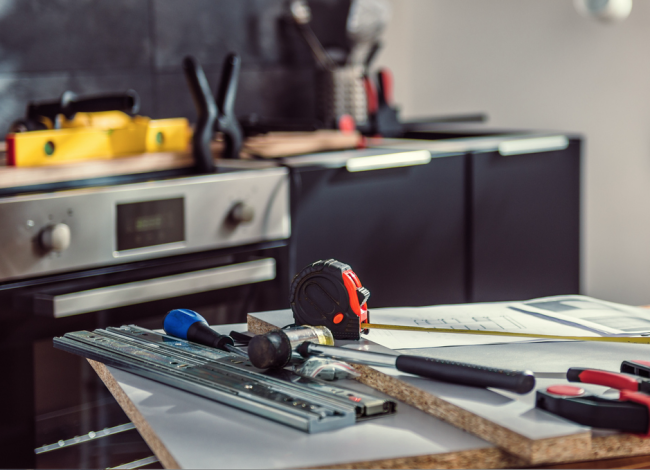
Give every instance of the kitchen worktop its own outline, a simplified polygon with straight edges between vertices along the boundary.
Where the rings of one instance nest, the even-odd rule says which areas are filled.
[[[321,434],[307,434],[191,394],[94,362],[95,368],[165,468],[293,468],[317,467],[340,468],[517,468],[527,466],[525,462],[487,442],[400,402],[397,415],[366,421],[355,426]],[[486,366],[531,368],[537,371],[555,372],[577,365],[615,369],[622,359],[639,356],[645,346],[632,344],[600,345],[582,342],[548,342],[536,343],[435,348],[408,352],[464,362],[475,362],[478,356]],[[636,468],[649,462],[646,451],[622,446],[610,460],[560,464],[561,468],[607,468],[634,464]],[[243,331],[245,324],[212,327],[223,334],[231,330]],[[540,385],[546,386],[563,380],[540,379]],[[364,386],[348,381],[338,383],[356,389]],[[523,397],[523,402],[531,406],[532,394]],[[612,433],[603,432],[603,440]],[[602,458],[596,454],[589,458]],[[639,444],[644,441],[634,438]]]
[[[349,150],[308,154],[284,159],[282,163],[295,166],[318,164],[341,166],[348,159],[354,156],[372,154],[372,149],[399,150],[428,150],[435,156],[443,156],[465,152],[498,150],[504,142],[527,140],[535,146],[554,145],[566,145],[567,134],[546,132],[507,132],[492,134],[488,132],[476,130],[471,133],[466,130],[457,130],[456,136],[450,130],[443,133],[420,133],[423,137],[430,136],[432,140],[418,138],[400,139],[368,138],[366,142],[368,149],[360,153],[356,150]],[[150,153],[106,160],[98,160],[40,167],[9,167],[4,165],[5,143],[0,141],[0,189],[90,179],[176,170],[189,170],[194,163],[190,152],[170,152]],[[263,165],[276,165],[272,160],[246,160],[226,161],[220,158],[219,165],[243,167],[248,168]]]

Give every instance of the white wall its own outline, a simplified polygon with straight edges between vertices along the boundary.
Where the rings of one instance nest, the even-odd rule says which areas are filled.
[[[650,0],[636,0],[630,17],[620,24],[603,24],[582,17],[575,11],[572,0],[394,0],[393,18],[384,36],[385,47],[375,64],[390,66],[395,78],[395,97],[405,117],[484,111],[489,114],[491,126],[572,131],[582,133],[586,140],[583,158],[582,290],[585,294],[605,299],[633,304],[650,304],[650,129]]]

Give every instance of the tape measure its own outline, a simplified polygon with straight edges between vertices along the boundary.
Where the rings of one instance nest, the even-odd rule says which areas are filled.
[[[361,328],[361,324],[369,322],[367,303],[371,293],[362,286],[360,280],[348,265],[333,259],[318,261],[307,266],[293,278],[290,290],[290,302],[296,325],[326,326],[332,333],[335,339],[360,339],[360,332],[368,333],[367,329]]]

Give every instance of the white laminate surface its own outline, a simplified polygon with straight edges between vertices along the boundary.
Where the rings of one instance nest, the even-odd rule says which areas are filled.
[[[340,463],[443,453],[493,447],[488,443],[402,403],[398,404],[398,413],[392,416],[368,420],[347,428],[316,434],[308,434],[274,422],[171,387],[114,368],[108,367],[118,383],[170,453],[182,468],[299,468]],[[350,388],[378,393],[353,381],[346,381]]]

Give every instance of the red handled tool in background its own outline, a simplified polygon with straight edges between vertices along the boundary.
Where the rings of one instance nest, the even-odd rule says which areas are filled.
[[[403,129],[398,116],[398,110],[393,104],[393,78],[390,70],[386,68],[382,68],[377,73],[377,83],[376,87],[369,75],[364,75],[363,80],[366,97],[369,126],[364,132],[368,135],[387,137],[400,137],[403,133]]]
[[[361,323],[369,323],[367,303],[371,293],[362,286],[360,280],[348,265],[333,259],[318,261],[307,266],[294,277],[290,289],[290,302],[296,325],[326,326],[332,333],[335,339],[346,339],[359,340],[361,332],[368,333],[360,328]]]

